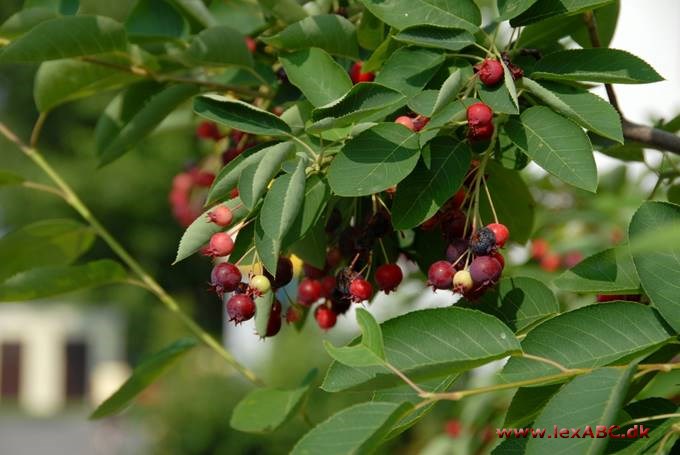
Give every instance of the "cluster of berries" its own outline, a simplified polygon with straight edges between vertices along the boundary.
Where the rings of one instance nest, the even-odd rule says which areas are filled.
[[[531,258],[539,264],[540,268],[547,272],[552,273],[562,269],[568,269],[574,267],[584,258],[580,251],[572,251],[562,254],[553,251],[549,244],[545,239],[537,238],[532,241],[531,248]]]

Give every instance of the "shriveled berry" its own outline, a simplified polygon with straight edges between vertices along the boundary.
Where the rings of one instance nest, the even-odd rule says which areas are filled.
[[[499,83],[503,78],[504,70],[502,64],[498,60],[492,59],[485,59],[481,64],[477,66],[478,71],[478,75],[482,83],[487,86],[493,86]]]
[[[214,266],[211,273],[211,284],[213,288],[219,294],[235,291],[240,283],[241,283],[242,275],[238,267],[233,264],[224,262],[225,263],[220,263]]]
[[[227,313],[230,321],[233,321],[238,324],[250,319],[254,316],[256,307],[251,297],[244,294],[234,294],[227,302]]]
[[[261,295],[266,293],[271,290],[271,284],[269,279],[263,275],[256,275],[251,278],[250,283],[250,287],[254,290]]]
[[[207,121],[203,121],[197,126],[196,130],[196,134],[199,138],[204,139],[209,139],[217,141],[222,137],[217,126],[214,122]]]
[[[305,263],[304,265],[303,263],[303,271],[305,276],[314,279],[318,279],[322,278],[325,274],[324,270],[318,268],[313,266],[310,264]]]
[[[488,125],[492,123],[493,113],[492,109],[488,106],[482,102],[478,102],[471,105],[467,108],[466,114],[467,118],[468,126],[472,127],[475,126]]]
[[[480,141],[489,140],[493,135],[494,129],[494,125],[491,123],[488,124],[469,127],[468,132],[468,138],[472,141]]]
[[[356,278],[351,281],[349,288],[349,292],[351,296],[353,301],[358,302],[369,300],[371,297],[373,292],[372,285],[366,280],[362,278]]]
[[[264,275],[269,279],[272,284],[272,289],[277,289],[282,287],[288,284],[292,280],[293,274],[293,267],[292,263],[289,258],[283,257],[279,257],[277,264],[276,276],[274,277],[268,272],[270,271],[265,270]]]
[[[232,237],[228,233],[224,232],[219,232],[212,235],[207,248],[205,254],[212,257],[220,257],[229,255],[232,251],[234,247],[234,243]]]
[[[493,231],[487,227],[485,227],[474,232],[470,239],[470,248],[473,253],[478,256],[485,256],[491,254],[494,250],[496,246],[496,239]]]
[[[230,225],[233,219],[233,215],[231,210],[227,206],[221,205],[211,210],[208,214],[209,221],[221,227],[226,227]]]
[[[463,294],[469,291],[473,288],[473,280],[471,275],[468,270],[460,270],[455,273],[453,280],[453,291],[457,293]]]
[[[403,273],[400,267],[396,264],[384,264],[377,268],[375,274],[375,278],[379,288],[387,294],[395,289],[401,282],[403,278]]]
[[[495,259],[489,256],[481,256],[474,259],[470,265],[469,272],[475,286],[480,287],[495,283],[500,277],[502,270],[500,263]]]
[[[317,308],[315,312],[315,318],[320,328],[324,330],[327,330],[331,328],[336,324],[337,320],[337,316],[331,309],[327,307],[322,305]]]
[[[282,320],[280,311],[276,314],[273,310],[270,314],[268,321],[265,337],[272,337],[276,335],[281,330]]]
[[[509,237],[509,232],[508,228],[504,225],[500,223],[491,223],[485,227],[489,229],[494,233],[497,247],[502,247],[504,246]]]
[[[454,269],[450,262],[441,260],[434,263],[428,268],[428,283],[436,289],[451,289],[452,285],[452,280],[454,273]]]
[[[412,131],[415,131],[415,127],[414,122],[412,118],[407,116],[400,116],[395,119],[394,123],[400,124],[404,126],[408,129]]]
[[[331,297],[336,286],[336,281],[335,277],[331,276],[326,276],[320,280],[322,287],[322,296],[326,298],[331,298]]]
[[[323,290],[322,284],[318,280],[309,278],[304,278],[300,283],[298,287],[298,301],[305,306],[309,306],[313,303],[317,301],[322,296]]]
[[[366,73],[362,72],[363,63],[364,62],[360,61],[352,65],[350,72],[350,76],[354,84],[361,82],[370,82],[374,80],[375,76],[374,72],[368,72]]]

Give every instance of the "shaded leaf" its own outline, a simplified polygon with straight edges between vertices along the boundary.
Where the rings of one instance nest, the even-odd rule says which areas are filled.
[[[394,39],[409,44],[424,47],[430,47],[449,50],[456,51],[473,44],[475,41],[474,36],[466,30],[428,25],[421,25],[407,28],[393,36]]]
[[[273,46],[289,50],[298,50],[313,47],[320,48],[332,55],[337,55],[349,57],[358,57],[358,49],[355,25],[340,15],[330,14],[307,17],[287,27],[282,31],[274,36],[261,38],[261,40]]]
[[[283,174],[276,179],[266,195],[264,201],[259,220],[265,234],[273,239],[282,240],[292,226],[303,204],[305,191],[305,160],[299,160],[295,171],[291,174]]]
[[[502,21],[514,18],[532,6],[538,0],[497,0],[497,6],[499,14],[497,21]]]
[[[587,258],[565,272],[553,282],[561,289],[573,292],[593,292],[602,293],[629,294],[640,293],[640,282],[635,269],[632,258],[626,245],[608,249]]]
[[[58,13],[48,8],[37,7],[24,9],[15,13],[6,20],[0,27],[0,37],[7,39],[13,39],[23,34],[41,23],[51,19],[58,18]]]
[[[316,174],[308,177],[305,184],[304,200],[296,218],[286,236],[285,245],[292,244],[301,239],[318,223],[323,214],[330,195],[330,189],[328,184],[325,179]],[[321,246],[319,254],[325,258],[325,244],[316,246]],[[319,267],[324,269],[324,262]]]
[[[195,62],[205,65],[221,66],[230,65],[234,65],[246,67],[253,67],[254,65],[252,54],[246,46],[245,37],[238,31],[228,26],[216,26],[203,30],[192,38],[190,46],[187,51],[188,56]],[[229,46],[224,44],[229,42]]]
[[[110,2],[103,2],[100,0],[80,0],[78,12],[79,15],[93,15],[106,16],[121,22],[125,20],[131,11],[137,1],[135,0],[121,0]]]
[[[246,132],[259,135],[282,136],[290,134],[290,128],[283,120],[271,113],[254,107],[247,103],[216,95],[199,96],[194,99],[194,111],[199,115],[227,126],[233,128]]]
[[[8,171],[0,170],[0,187],[5,186],[13,186],[20,185],[26,180],[22,176]]]
[[[307,14],[300,4],[295,0],[257,0],[263,10],[276,17],[285,23],[289,23],[301,20],[308,16]]]
[[[246,207],[252,210],[266,188],[272,179],[279,171],[284,160],[289,157],[294,149],[293,143],[289,142],[284,142],[269,147],[262,150],[257,159],[250,159],[251,163],[243,167],[240,173],[238,184],[239,196]]]
[[[444,57],[441,53],[424,49],[410,48],[399,48],[387,60],[375,80],[375,82],[395,90],[409,97],[412,97],[419,93],[422,89],[431,79],[444,61]]]
[[[186,24],[184,19],[180,13],[172,6],[170,2],[163,0],[145,0],[138,3],[128,18],[125,24],[126,30],[131,39],[137,39],[138,41],[159,40],[178,38],[182,36],[185,30]]]
[[[518,388],[511,402],[506,414],[503,426],[507,428],[522,428],[531,425],[548,402],[562,386],[560,383],[551,385],[536,387],[524,387]]]

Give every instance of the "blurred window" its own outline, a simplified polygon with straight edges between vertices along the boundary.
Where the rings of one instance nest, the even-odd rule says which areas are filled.
[[[85,397],[87,386],[87,345],[82,341],[68,341],[65,347],[66,369],[66,378],[65,382],[66,390],[66,398],[70,400],[79,400]]]

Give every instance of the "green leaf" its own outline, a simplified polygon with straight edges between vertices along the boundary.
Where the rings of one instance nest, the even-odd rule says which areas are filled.
[[[274,292],[268,292],[260,296],[254,298],[256,310],[254,321],[256,332],[260,337],[265,338],[266,336],[269,320],[274,299]]]
[[[317,224],[323,214],[330,195],[330,189],[326,180],[315,174],[306,179],[305,187],[304,200],[296,218],[291,227],[286,235],[285,244],[292,244],[301,239]],[[325,260],[325,245],[320,250]],[[323,268],[325,264],[323,262],[319,268]]]
[[[403,44],[393,39],[392,35],[388,35],[384,41],[376,48],[368,59],[364,63],[362,67],[362,71],[367,72],[373,72],[379,70],[382,66],[385,60],[397,49],[403,47]]]
[[[540,166],[565,182],[574,186],[594,193],[597,187],[597,170],[593,156],[591,143],[583,131],[575,124],[549,109],[541,106],[535,106],[524,110],[520,117],[521,121],[511,120],[505,124],[505,130],[512,142],[520,148]]]
[[[409,97],[412,97],[419,93],[422,89],[431,79],[444,61],[444,55],[439,52],[424,49],[410,48],[407,47],[398,49],[387,59],[374,82],[384,85]]]
[[[273,239],[282,240],[292,226],[303,204],[305,189],[305,160],[299,160],[295,171],[291,174],[286,174],[282,175],[276,179],[265,197],[259,219],[261,225],[265,234]]]
[[[129,73],[114,70],[106,67],[72,59],[65,59],[45,62],[40,65],[35,77],[33,94],[36,105],[40,112],[46,112],[63,103],[82,98],[120,87],[136,80],[135,76]],[[126,59],[111,59],[124,63]]]
[[[521,25],[525,25],[540,21],[555,16],[561,16],[574,15],[589,10],[597,8],[612,2],[614,0],[537,0],[530,8],[514,18],[510,22],[511,26],[516,27]]]
[[[642,286],[645,292],[664,318],[676,331],[680,330],[680,303],[678,299],[680,278],[680,244],[677,242],[667,243],[664,249],[633,252],[633,261]],[[680,220],[680,206],[663,202],[651,201],[645,203],[637,210],[632,219],[629,228],[629,236],[631,244],[635,243],[637,239],[644,237],[647,233],[657,230],[672,229],[677,233],[677,227]]]
[[[192,84],[178,84],[169,86],[151,97],[130,119],[122,128],[115,137],[102,148],[98,149],[100,165],[108,164],[119,158],[143,139],[157,127],[176,107],[199,92],[198,87]]]
[[[7,63],[23,63],[38,62],[72,57],[87,56],[126,50],[127,44],[125,30],[121,24],[107,17],[93,16],[66,16],[43,21],[5,47],[0,54],[0,62]]]
[[[255,221],[255,245],[258,256],[266,270],[270,272],[270,274],[275,275],[277,269],[279,254],[280,254],[282,241],[279,239],[274,239],[268,236],[263,229],[261,223]]]
[[[285,23],[291,23],[306,18],[307,14],[300,4],[295,0],[257,0],[263,10],[276,17]]]
[[[509,86],[504,83],[489,87],[477,80],[476,84],[480,99],[486,104],[491,107],[494,112],[509,114],[515,114],[519,113],[517,105],[514,100],[516,97],[513,97],[510,91],[510,86],[515,92],[514,80],[513,82],[512,77],[506,68],[503,75],[509,77]]]
[[[0,302],[33,300],[89,288],[125,281],[127,275],[125,269],[117,262],[110,260],[98,260],[83,265],[73,266],[57,266],[36,268],[17,274],[0,284]]]
[[[336,347],[328,341],[324,339],[324,347],[328,353],[334,360],[350,367],[358,367],[380,366],[385,365],[385,359],[384,346],[381,329],[378,323],[370,313],[364,309],[358,308],[356,311],[357,322],[362,332],[361,342],[359,344],[342,347]]]
[[[478,26],[481,22],[481,15],[478,7],[470,0],[360,0],[370,12],[390,26],[400,30],[413,26],[428,25],[456,28],[461,28],[473,33],[479,30]]]
[[[288,248],[288,252],[297,256],[304,262],[321,269],[325,268],[326,260],[326,251],[327,235],[324,229],[324,224],[320,223],[316,223],[316,225],[312,226],[304,236],[291,244]],[[290,238],[295,231],[296,226],[295,224],[288,235]],[[301,212],[305,210],[303,205],[303,209]],[[307,200],[304,204],[307,205]]]
[[[592,49],[566,50],[553,53],[546,56],[537,62],[531,74],[532,78],[540,78],[544,79],[586,81],[608,83],[627,83],[631,84],[656,82],[664,80],[652,67],[640,58],[621,50],[596,48]]]
[[[472,76],[473,72],[472,67],[466,63],[455,67],[448,78],[443,83],[439,91],[430,116],[432,117],[442,111],[451,102],[456,100],[459,92],[465,82]]]
[[[675,335],[661,320],[655,309],[640,304],[627,302],[613,302],[587,306],[559,315],[544,322],[529,332],[522,342],[522,349],[525,353],[546,358],[559,363],[567,368],[591,368],[624,362],[633,355],[640,355],[651,352],[673,339]],[[508,382],[542,377],[561,373],[556,367],[534,360],[518,357],[512,357],[501,373],[502,379]]]
[[[519,343],[508,327],[496,318],[478,311],[454,307],[415,311],[387,321],[381,324],[383,335],[386,360],[413,380],[433,378],[467,370],[505,356],[520,350]],[[395,386],[401,380],[382,367],[352,368],[335,362],[330,366],[322,386],[325,391],[334,392],[349,389],[374,389]]]
[[[312,378],[316,375],[316,370],[312,370],[300,387],[288,390],[269,388],[258,388],[250,392],[236,405],[231,416],[230,425],[239,431],[256,433],[265,432],[272,432],[294,417],[304,402],[310,390]]]
[[[497,0],[497,5],[499,16],[496,20],[499,22],[506,20],[511,19],[517,16],[525,11],[538,1],[536,0]]]
[[[555,285],[565,291],[584,293],[588,292],[622,294],[635,294],[640,292],[640,281],[637,275],[633,261],[627,246],[620,246],[615,248],[611,248],[584,259],[572,268],[566,271],[554,281]]]
[[[460,29],[428,25],[421,25],[407,28],[393,36],[394,39],[412,45],[457,51],[475,43],[474,37],[470,32]]]
[[[555,393],[560,390],[563,384],[555,384],[551,385],[536,387],[524,387],[518,388],[511,402],[506,414],[503,427],[510,428],[522,428],[531,425],[544,407]]]
[[[218,25],[218,22],[211,12],[202,0],[170,0],[173,5],[186,17],[198,23],[202,26],[207,28]],[[233,0],[229,3],[235,3],[235,1]],[[210,2],[213,4],[218,2]]]
[[[424,148],[421,159],[414,170],[398,187],[392,207],[392,221],[395,229],[408,229],[419,225],[432,216],[459,189],[468,170],[471,160],[470,148],[466,142],[456,142],[452,137],[443,136],[434,139]]]
[[[13,186],[20,185],[26,180],[22,176],[8,171],[0,170],[0,187],[5,186]]]
[[[623,144],[623,135],[620,116],[612,105],[598,96],[571,86],[552,83],[544,83],[543,86],[524,76],[522,83],[527,90],[539,98],[555,111],[569,118],[579,125],[597,134]]]
[[[293,448],[291,452],[292,455],[322,454],[327,455],[342,455],[350,453],[371,453],[381,444],[393,425],[411,408],[410,404],[387,403],[381,402],[369,402],[355,405],[340,411],[315,427],[303,436]]]
[[[248,35],[256,33],[260,30],[265,28],[266,25],[263,12],[257,2],[252,2],[249,0],[230,0],[229,2],[215,1],[211,2],[209,7],[212,14],[216,19],[218,23],[227,23],[241,32]],[[299,19],[305,17],[304,10],[302,15]]]
[[[486,172],[488,176],[486,183],[493,201],[499,221],[507,226],[511,233],[511,241],[523,244],[527,242],[533,233],[535,204],[534,200],[526,184],[518,172],[507,169],[495,162],[490,161],[487,165]],[[480,211],[482,219],[487,222],[494,220],[493,214],[487,197],[480,197]]]
[[[0,282],[18,273],[35,267],[60,266],[70,264],[90,248],[95,238],[93,231],[89,227],[68,219],[51,219],[37,222],[27,225],[8,233],[0,238]]]
[[[131,38],[135,38],[140,41],[166,40],[169,39],[179,38],[184,34],[186,23],[181,14],[167,0],[146,0],[138,2],[125,24],[127,33]]]
[[[113,2],[103,2],[100,0],[80,0],[78,12],[79,15],[93,15],[106,16],[121,22],[125,20],[137,2],[136,0],[120,0]]]
[[[298,50],[312,47],[321,48],[329,54],[353,58],[358,56],[358,46],[355,26],[350,21],[339,15],[332,14],[307,17],[287,27],[275,36],[260,38],[266,43],[276,47],[288,50]]]
[[[667,419],[657,419],[643,423],[645,428],[651,429],[648,436],[635,439],[613,439],[608,442],[606,453],[616,453],[616,455],[630,455],[658,453],[666,453],[662,448],[661,442],[665,441],[663,447],[671,449],[677,436],[667,439],[663,438],[670,433],[673,425],[677,423],[677,419],[669,418]],[[619,425],[630,419],[642,418],[662,414],[672,414],[678,412],[678,407],[671,401],[660,398],[650,398],[634,402],[625,407],[620,416]],[[634,425],[621,425],[621,429],[617,432],[622,435]]]
[[[614,423],[622,407],[632,374],[635,370],[636,363],[627,368],[603,368],[575,378],[552,397],[533,424],[534,428],[550,428],[558,421],[560,428],[584,428],[589,425],[594,431],[600,425],[608,427]],[[552,453],[569,454],[602,453],[608,441],[606,438],[582,437],[578,438],[528,438],[525,454],[530,455]]]
[[[334,159],[329,169],[328,179],[332,189],[338,196],[361,196],[373,194],[384,190],[400,182],[415,168],[420,154],[417,135],[401,125],[393,123],[383,123],[363,132],[346,143],[342,150]]]
[[[377,18],[368,10],[364,10],[357,27],[357,38],[361,47],[371,50],[378,48],[383,41],[385,32],[385,24]]]
[[[273,114],[250,105],[244,102],[216,95],[199,96],[194,99],[194,111],[199,115],[227,126],[241,131],[258,135],[283,136],[290,134],[290,127],[282,120]]]
[[[478,302],[474,302],[475,306],[482,311],[487,312],[497,317],[504,322],[515,332],[521,332],[541,321],[559,313],[560,306],[552,291],[544,284],[536,279],[525,277],[510,277],[500,280],[497,289],[487,291]]]
[[[135,368],[132,374],[122,386],[112,395],[107,399],[91,414],[90,419],[97,419],[117,414],[124,410],[132,400],[162,375],[181,357],[191,349],[197,345],[197,341],[191,338],[183,338],[175,342],[169,346],[147,358]]]
[[[669,202],[676,204],[680,204],[680,184],[675,184],[677,185],[670,186],[667,191],[667,198]],[[2,181],[2,177],[0,177],[0,181]]]
[[[173,264],[177,263],[193,254],[208,243],[212,235],[224,229],[214,223],[208,222],[207,213],[214,209],[214,207],[201,214],[185,231],[180,241],[176,258]],[[235,198],[221,204],[227,207],[232,211],[233,217],[232,225],[236,224],[249,213],[239,198]]]
[[[8,18],[0,27],[0,37],[11,40],[25,33],[39,24],[48,20],[56,18],[60,15],[51,9],[38,7],[25,9],[17,12]]]
[[[323,49],[312,48],[279,57],[288,78],[292,84],[299,88],[312,105],[319,107],[332,102],[340,98],[352,88],[352,83],[346,71],[329,55]]]
[[[317,123],[309,129],[316,131],[347,126],[365,121],[370,121],[379,113],[381,118],[387,110],[395,110],[406,103],[406,98],[400,92],[377,83],[368,82],[354,85],[346,95],[332,104],[314,109],[312,113],[312,119]]]
[[[195,62],[204,65],[220,66],[233,65],[251,68],[254,66],[253,57],[246,45],[245,38],[240,32],[228,26],[215,26],[202,31],[193,38],[187,52],[188,56]],[[229,42],[229,46],[224,44]]]
[[[241,170],[238,185],[239,196],[246,207],[252,210],[258,201],[272,179],[279,171],[284,160],[289,157],[294,149],[293,142],[283,142],[264,149],[258,156],[258,159],[253,160]]]

